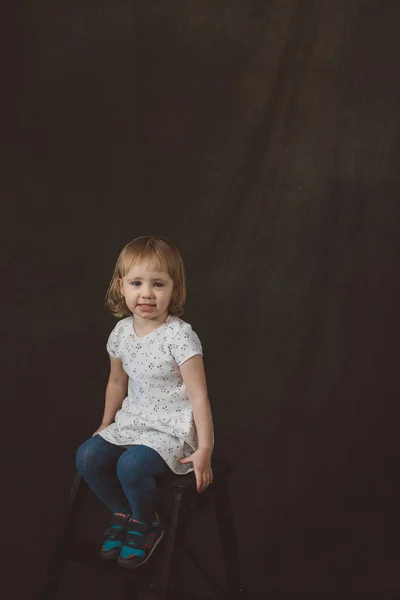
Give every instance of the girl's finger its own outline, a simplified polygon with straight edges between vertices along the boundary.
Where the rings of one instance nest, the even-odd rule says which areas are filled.
[[[203,490],[201,491],[205,491],[209,486],[212,482],[212,480],[208,477],[209,478],[205,478],[203,486]]]
[[[200,492],[201,490],[202,484],[201,479],[197,479],[196,482],[197,491]]]

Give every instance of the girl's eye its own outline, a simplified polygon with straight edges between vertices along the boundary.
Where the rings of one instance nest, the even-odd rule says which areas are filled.
[[[138,281],[135,281],[131,282],[131,285],[135,287],[136,287],[140,286],[140,282]]]
[[[164,284],[160,282],[156,282],[155,285],[156,287],[160,288],[164,287]]]

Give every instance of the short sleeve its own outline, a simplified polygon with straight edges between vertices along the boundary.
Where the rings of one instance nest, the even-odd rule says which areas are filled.
[[[111,332],[108,339],[106,346],[107,351],[109,355],[113,358],[120,359],[120,355],[122,336],[122,332],[121,321],[117,323],[117,324]]]
[[[178,331],[177,335],[174,338],[170,346],[172,354],[177,364],[180,366],[190,358],[196,354],[203,355],[202,346],[198,336],[189,324],[185,324],[185,327]]]

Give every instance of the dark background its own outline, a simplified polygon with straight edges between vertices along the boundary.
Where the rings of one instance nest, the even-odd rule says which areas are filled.
[[[46,557],[73,478],[75,449],[100,423],[108,365],[105,342],[114,322],[102,303],[117,255],[124,244],[140,234],[166,235],[180,248],[187,267],[189,295],[185,316],[202,339],[216,430],[216,452],[236,464],[231,487],[246,586],[254,597],[287,598],[391,598],[400,595],[398,502],[398,321],[399,209],[400,39],[398,32],[400,5],[397,1],[355,0],[179,0],[38,2],[15,4],[5,26],[3,88],[4,195],[8,208],[3,214],[3,324],[2,497],[1,559],[16,598],[33,598],[42,583]],[[75,574],[74,599],[111,597],[109,588]],[[217,548],[203,539],[205,550],[213,557]]]

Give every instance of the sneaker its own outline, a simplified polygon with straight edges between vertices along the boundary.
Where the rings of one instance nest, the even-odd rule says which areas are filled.
[[[124,567],[131,568],[135,568],[143,564],[148,560],[163,537],[164,533],[159,520],[154,521],[148,528],[146,523],[130,518],[127,524],[125,539],[118,558],[118,565]]]
[[[130,519],[130,515],[123,513],[114,513],[110,523],[104,534],[106,536],[100,552],[101,557],[107,559],[113,559],[118,557],[125,538],[126,528],[127,523]]]

